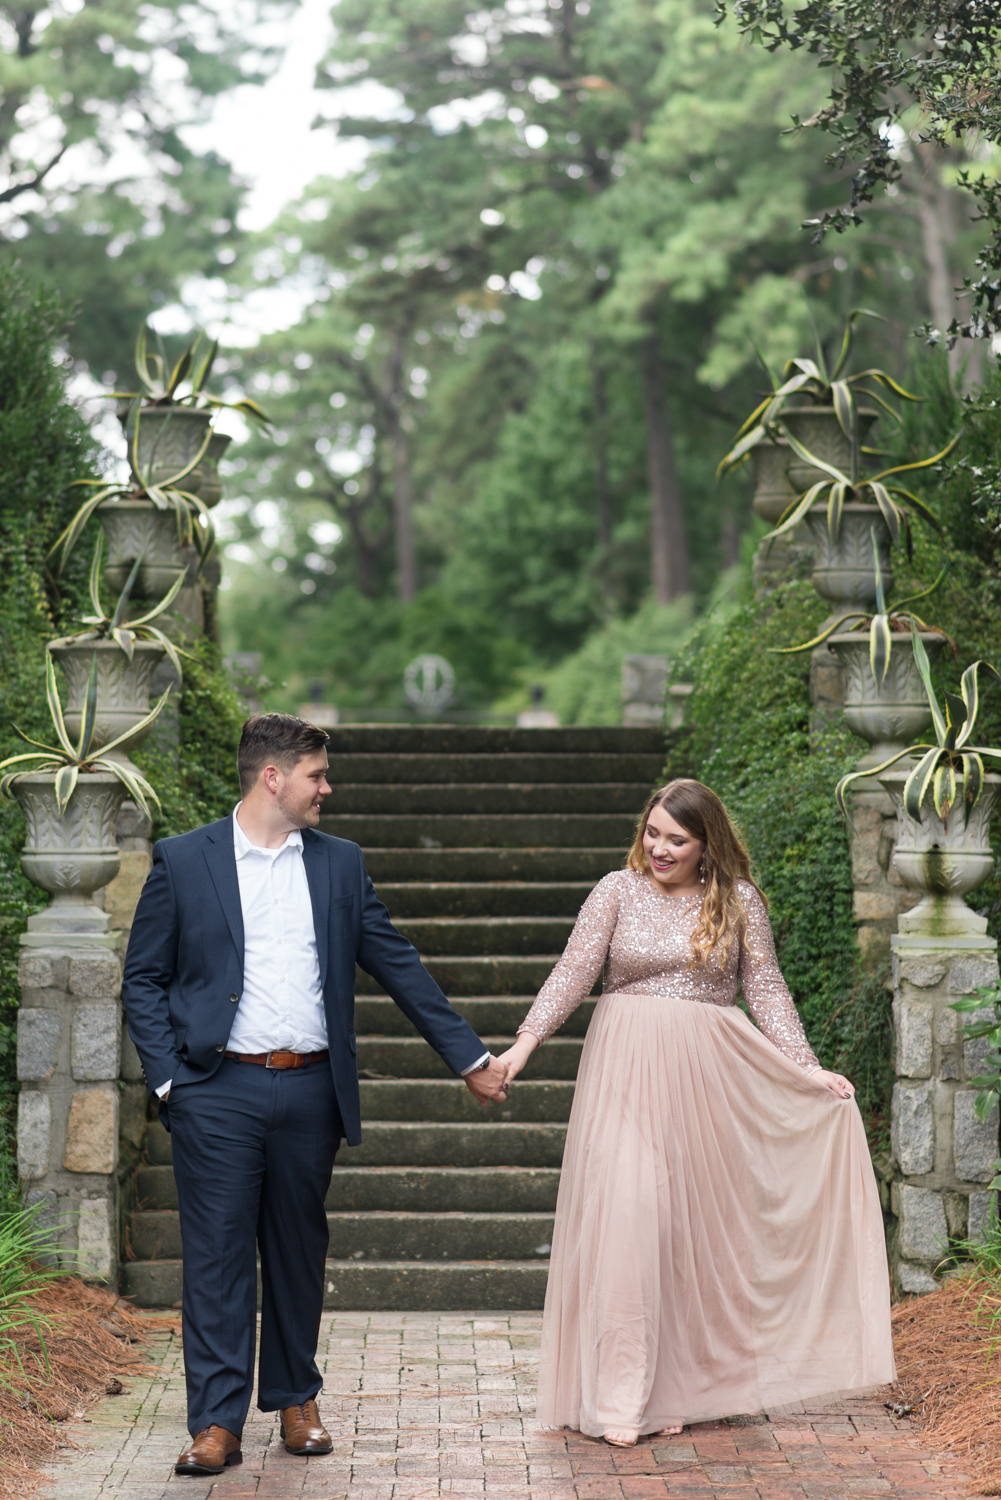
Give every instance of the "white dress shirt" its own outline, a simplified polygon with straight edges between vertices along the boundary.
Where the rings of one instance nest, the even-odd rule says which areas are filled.
[[[312,1052],[327,1049],[328,1041],[311,900],[304,864],[302,833],[293,830],[279,848],[266,848],[252,844],[238,821],[239,803],[233,814],[233,835],[244,932],[244,986],[226,1049],[249,1054],[278,1050]],[[489,1058],[488,1051],[462,1075],[480,1068]],[[171,1079],[155,1091],[162,1099],[170,1089]]]

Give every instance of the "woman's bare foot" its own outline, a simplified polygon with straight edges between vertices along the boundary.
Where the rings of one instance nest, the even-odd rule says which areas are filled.
[[[627,1447],[635,1446],[639,1435],[637,1429],[622,1428],[606,1430],[603,1436],[606,1443],[614,1446]]]
[[[682,1425],[670,1426],[659,1430],[656,1435],[662,1436],[665,1435],[678,1435],[684,1430]]]

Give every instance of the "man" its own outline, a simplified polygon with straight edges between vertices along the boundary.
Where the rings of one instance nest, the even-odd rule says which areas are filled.
[[[504,1070],[448,1002],[378,899],[357,845],[317,832],[321,802],[329,793],[325,731],[287,714],[254,715],[244,726],[237,759],[242,797],[232,816],[157,845],[132,929],[123,982],[123,1005],[150,1091],[160,1097],[160,1116],[172,1136],[184,1260],[183,1331],[191,1443],[174,1466],[182,1474],[214,1474],[241,1461],[241,1435],[253,1387],[257,1300],[256,1249],[260,1251],[263,1291],[258,1404],[263,1411],[280,1410],[284,1446],[296,1455],[327,1454],[333,1444],[320,1422],[315,1399],[322,1383],[315,1360],[328,1240],[324,1201],[340,1140],[361,1141],[359,1084],[353,1014],[355,962],[376,979],[481,1103],[505,1099]]]

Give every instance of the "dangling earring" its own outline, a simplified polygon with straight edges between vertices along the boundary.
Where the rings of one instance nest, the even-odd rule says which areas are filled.
[[[706,861],[704,855],[700,861],[699,872],[700,870],[700,885],[704,886],[706,882]]]

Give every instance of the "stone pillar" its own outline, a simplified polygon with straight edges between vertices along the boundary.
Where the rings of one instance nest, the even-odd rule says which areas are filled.
[[[21,1085],[17,1129],[18,1167],[29,1203],[45,1202],[45,1217],[56,1224],[62,1268],[102,1282],[114,1283],[118,1264],[118,1186],[121,1040],[120,1009],[121,970],[117,934],[40,932],[29,930],[47,913],[40,913],[23,938],[19,970],[21,1005],[18,1016],[17,1072]]]
[[[977,1238],[987,1217],[992,1194],[987,1189],[999,1151],[997,1110],[982,1124],[973,1113],[977,1091],[968,1081],[983,1070],[986,1042],[962,1043],[961,1026],[975,1017],[958,1015],[950,1003],[998,980],[997,944],[987,936],[934,936],[914,931],[914,916],[900,917],[901,934],[893,938],[894,1004],[897,1079],[893,1094],[891,1125],[893,1173],[890,1203],[895,1220],[889,1235],[891,1270],[898,1291],[922,1293],[935,1289],[934,1272],[943,1259],[949,1238]]]
[[[116,838],[122,853],[120,872],[81,916],[65,917],[50,909],[31,918],[20,945],[17,1071],[21,1085],[17,1127],[18,1168],[29,1203],[45,1202],[45,1217],[56,1224],[62,1270],[114,1285],[119,1265],[123,1180],[137,1160],[146,1128],[146,1091],[136,1051],[123,1026],[120,1001],[121,962],[138,899],[151,863],[149,822],[132,803],[125,803],[119,815]]]

